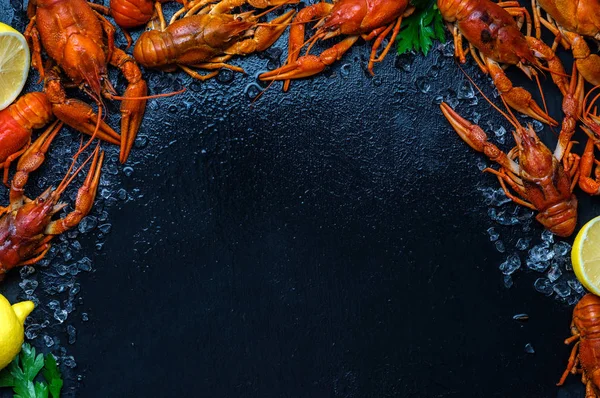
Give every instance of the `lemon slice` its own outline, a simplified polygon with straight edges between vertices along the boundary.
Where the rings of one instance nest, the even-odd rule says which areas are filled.
[[[577,235],[572,248],[571,257],[573,265],[573,269],[578,279],[586,289],[595,294],[600,296],[600,217],[596,217],[584,225]]]
[[[0,110],[6,108],[15,100],[22,90],[24,86],[29,72],[30,64],[30,52],[25,37],[20,33],[6,24],[0,23]]]

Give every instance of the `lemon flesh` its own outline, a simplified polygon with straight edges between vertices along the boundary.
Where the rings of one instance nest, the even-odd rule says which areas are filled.
[[[596,217],[583,226],[577,235],[573,245],[571,256],[574,271],[578,279],[586,289],[595,294],[600,296],[600,217]]]
[[[22,34],[6,24],[0,23],[0,110],[4,109],[10,105],[18,96],[24,87],[29,71],[30,63],[30,52],[26,40]]]

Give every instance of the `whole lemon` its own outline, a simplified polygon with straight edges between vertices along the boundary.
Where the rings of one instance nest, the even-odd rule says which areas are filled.
[[[11,306],[8,300],[0,294],[0,369],[5,368],[16,356],[20,352],[24,339],[24,322],[27,316],[31,313],[35,306],[34,302],[28,301],[18,303]]]

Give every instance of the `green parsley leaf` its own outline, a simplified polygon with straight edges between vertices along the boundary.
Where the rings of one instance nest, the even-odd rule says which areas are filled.
[[[5,387],[12,387],[14,394],[14,398],[56,398],[60,398],[60,394],[63,384],[62,377],[57,365],[56,360],[52,354],[48,354],[44,359],[44,354],[37,354],[35,349],[28,344],[24,344],[21,352],[8,367],[0,372],[0,388]],[[36,381],[42,368],[45,381]]]
[[[403,20],[402,24],[402,28],[397,38],[398,46],[398,54],[401,55],[410,51],[422,52],[426,56],[433,45],[433,40],[438,40],[444,44],[446,39],[443,20],[436,4],[430,7],[416,10],[412,15]],[[414,0],[423,5],[428,0]]]
[[[24,371],[25,375],[28,380],[33,380],[44,366],[44,358],[43,354],[36,355],[36,350],[28,344],[24,344],[20,355],[21,359],[22,367]]]
[[[46,358],[45,366],[43,371],[43,375],[46,380],[48,384],[49,391],[52,398],[59,398],[63,383],[62,377],[60,372],[57,366],[55,358],[52,354],[48,354]]]

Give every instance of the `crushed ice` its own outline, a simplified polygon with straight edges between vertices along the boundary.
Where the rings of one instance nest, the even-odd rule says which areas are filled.
[[[568,242],[560,240],[549,231],[543,230],[540,234],[540,228],[531,226],[535,213],[528,209],[515,204],[507,197],[501,188],[492,188],[488,187],[479,189],[488,208],[488,216],[492,222],[486,232],[496,251],[505,255],[504,259],[498,266],[502,279],[503,285],[507,288],[514,286],[516,276],[521,270],[539,276],[534,279],[533,287],[538,292],[570,305],[575,305],[585,292],[584,288],[577,280],[573,272],[570,257],[571,246]],[[519,232],[514,234],[516,225]]]

